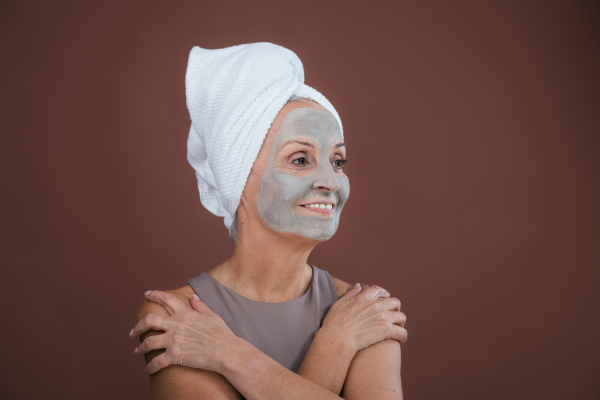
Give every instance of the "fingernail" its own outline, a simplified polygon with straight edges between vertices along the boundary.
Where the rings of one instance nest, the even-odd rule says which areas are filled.
[[[196,300],[200,300],[200,299],[197,294],[193,294],[193,296]]]
[[[354,286],[355,289],[357,287],[360,286],[360,283],[356,283]]]
[[[134,329],[132,328],[129,334],[130,337],[133,336]]]
[[[149,290],[145,292],[144,295],[147,295],[151,293],[151,290]]]
[[[134,354],[137,354],[138,352],[138,348],[135,348],[134,350]]]

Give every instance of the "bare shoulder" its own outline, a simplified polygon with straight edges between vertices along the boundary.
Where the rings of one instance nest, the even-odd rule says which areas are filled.
[[[332,277],[338,294],[338,298],[341,298],[346,292],[352,288],[352,285],[348,283],[334,277]]]
[[[353,286],[353,284],[348,283],[336,278],[332,277],[337,290],[338,296],[338,298],[340,298],[350,290]],[[369,287],[371,285],[361,284],[361,289],[363,290]]]
[[[161,305],[147,300],[144,300],[138,311],[136,322],[140,320],[149,314],[152,314],[165,316],[169,316],[169,314],[165,308]],[[188,284],[180,288],[172,290],[162,290],[165,292],[171,293],[175,295],[191,308],[191,299],[194,291]]]

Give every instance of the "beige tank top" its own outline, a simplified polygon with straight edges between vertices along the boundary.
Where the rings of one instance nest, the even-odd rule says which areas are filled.
[[[235,335],[244,339],[288,369],[297,373],[315,336],[332,304],[338,299],[337,291],[331,275],[327,272],[311,265],[313,272],[312,280],[306,292],[298,298],[289,301],[277,303],[269,303],[252,300],[241,295],[224,286],[208,273],[204,272],[187,282],[205,304],[222,318]]]

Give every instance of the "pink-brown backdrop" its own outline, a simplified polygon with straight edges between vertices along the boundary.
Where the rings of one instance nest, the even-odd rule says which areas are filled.
[[[185,104],[184,77],[188,54],[194,44],[209,49],[266,40],[293,49],[304,62],[307,83],[323,92],[340,111],[348,146],[352,193],[334,239],[317,247],[309,260],[342,280],[382,285],[402,301],[410,337],[402,352],[402,377],[406,399],[598,399],[600,395],[599,307],[600,303],[600,162],[600,37],[598,7],[591,1],[274,1],[107,1],[5,1],[0,4],[1,139],[0,148],[0,280],[1,328],[0,399],[139,399],[150,397],[143,361],[131,353],[137,342],[128,337],[145,290],[175,288],[226,259],[232,249],[223,223],[201,207],[193,170],[186,162],[186,141],[190,120]]]

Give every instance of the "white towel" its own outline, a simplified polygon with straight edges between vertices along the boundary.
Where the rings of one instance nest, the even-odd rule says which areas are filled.
[[[319,92],[304,84],[304,73],[302,63],[292,50],[267,42],[241,45],[212,50],[195,47],[190,52],[185,82],[187,106],[192,120],[188,141],[188,161],[196,172],[201,202],[211,213],[224,218],[225,225],[229,230],[251,169],[267,133],[276,116],[292,95],[305,97],[315,101],[330,111],[341,125],[339,115],[329,101]]]

